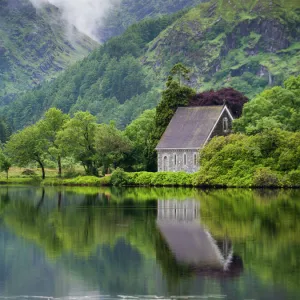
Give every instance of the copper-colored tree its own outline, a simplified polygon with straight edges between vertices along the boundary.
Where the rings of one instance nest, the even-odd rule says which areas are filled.
[[[248,98],[238,91],[232,88],[224,88],[217,91],[212,90],[205,92],[197,94],[190,99],[188,106],[208,106],[221,105],[226,104],[235,118],[241,117],[243,105],[249,100]]]

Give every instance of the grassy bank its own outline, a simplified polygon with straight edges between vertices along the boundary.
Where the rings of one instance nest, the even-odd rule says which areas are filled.
[[[16,176],[12,176],[7,180],[4,175],[0,176],[0,184],[18,184],[29,185],[52,186],[87,186],[91,187],[110,186],[144,187],[200,187],[223,188],[300,188],[300,178],[298,178],[292,182],[288,181],[282,181],[274,180],[274,176],[263,170],[251,178],[251,180],[236,180],[234,184],[224,184],[218,177],[214,177],[214,182],[208,182],[205,176],[201,176],[201,172],[190,174],[183,172],[126,172],[121,169],[117,169],[110,175],[102,177],[88,176],[81,175],[71,178],[58,178],[55,173],[43,180],[37,175],[28,176],[22,175]]]

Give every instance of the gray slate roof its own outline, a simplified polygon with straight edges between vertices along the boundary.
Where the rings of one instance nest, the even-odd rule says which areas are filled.
[[[172,119],[160,140],[156,148],[157,150],[162,149],[197,149],[201,148],[204,144],[210,133],[213,127],[217,121],[224,107],[222,106],[203,106],[199,107],[182,107],[178,108]]]

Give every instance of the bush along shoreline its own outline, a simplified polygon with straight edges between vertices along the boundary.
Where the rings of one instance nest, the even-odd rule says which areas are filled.
[[[259,166],[252,172],[248,172],[247,178],[243,176],[239,178],[230,177],[230,172],[227,173],[228,179],[227,184],[224,178],[224,173],[214,177],[208,173],[204,174],[202,170],[191,174],[184,172],[126,172],[122,169],[118,168],[111,174],[103,177],[89,176],[80,176],[73,178],[62,178],[52,177],[42,180],[40,176],[20,177],[12,177],[8,179],[0,179],[0,185],[28,185],[51,186],[80,186],[95,187],[106,186],[129,187],[178,187],[211,188],[300,188],[300,172],[296,171],[289,172],[288,174],[282,174],[272,170],[268,167],[263,167]]]

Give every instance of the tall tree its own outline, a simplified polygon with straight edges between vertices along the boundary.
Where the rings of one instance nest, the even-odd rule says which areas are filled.
[[[40,129],[37,125],[32,125],[12,135],[8,141],[5,146],[5,152],[12,161],[17,165],[21,167],[26,167],[29,163],[34,162],[38,163],[41,168],[42,172],[42,178],[45,179],[45,158],[47,153],[46,148],[46,142],[42,133]]]
[[[185,66],[181,63],[176,63],[172,68],[170,72],[170,74],[174,79],[174,77],[177,78],[179,85],[181,85],[183,79],[186,79],[184,80],[188,81],[190,80],[189,75],[191,71]]]
[[[69,116],[65,114],[60,110],[56,108],[50,108],[45,114],[43,119],[38,122],[37,125],[40,128],[41,132],[44,136],[46,144],[45,146],[50,156],[56,160],[58,168],[58,176],[61,177],[62,173],[62,167],[61,160],[65,153],[64,148],[60,142],[59,144],[58,137],[58,132],[62,129],[64,124],[69,120]]]
[[[125,135],[129,138],[133,145],[132,151],[130,155],[131,160],[130,161],[131,165],[129,166],[135,171],[148,170],[149,153],[149,149],[151,149],[151,135],[155,129],[155,109],[151,110],[146,110],[136,119],[129,125],[125,128]]]
[[[156,163],[157,159],[155,149],[156,146],[163,133],[171,120],[176,110],[180,106],[187,106],[191,98],[195,95],[195,91],[191,88],[180,83],[180,77],[177,79],[170,75],[166,83],[166,89],[162,93],[162,98],[159,104],[156,109],[155,124],[155,130],[151,136],[150,141],[150,146],[147,154],[149,163],[148,167],[152,172],[156,167]],[[172,69],[170,73],[175,75],[181,73],[186,77],[188,76],[189,70],[181,64],[176,64]]]
[[[1,171],[6,173],[6,177],[8,181],[8,173],[11,166],[11,162],[9,158],[4,154],[2,150],[0,150],[0,169]]]
[[[95,138],[95,147],[97,152],[97,156],[98,156],[101,163],[104,168],[105,172],[112,163],[115,168],[117,164],[123,159],[125,154],[131,150],[131,143],[127,136],[121,131],[116,128],[114,123],[112,122],[109,124],[102,124],[98,126],[96,131]]]
[[[57,140],[59,145],[67,154],[71,155],[82,164],[85,170],[87,175],[98,175],[97,166],[98,168],[98,163],[96,155],[95,142],[95,134],[97,125],[96,122],[96,118],[88,112],[76,112],[74,117],[65,123],[63,127],[63,130],[58,133],[58,138]]]

